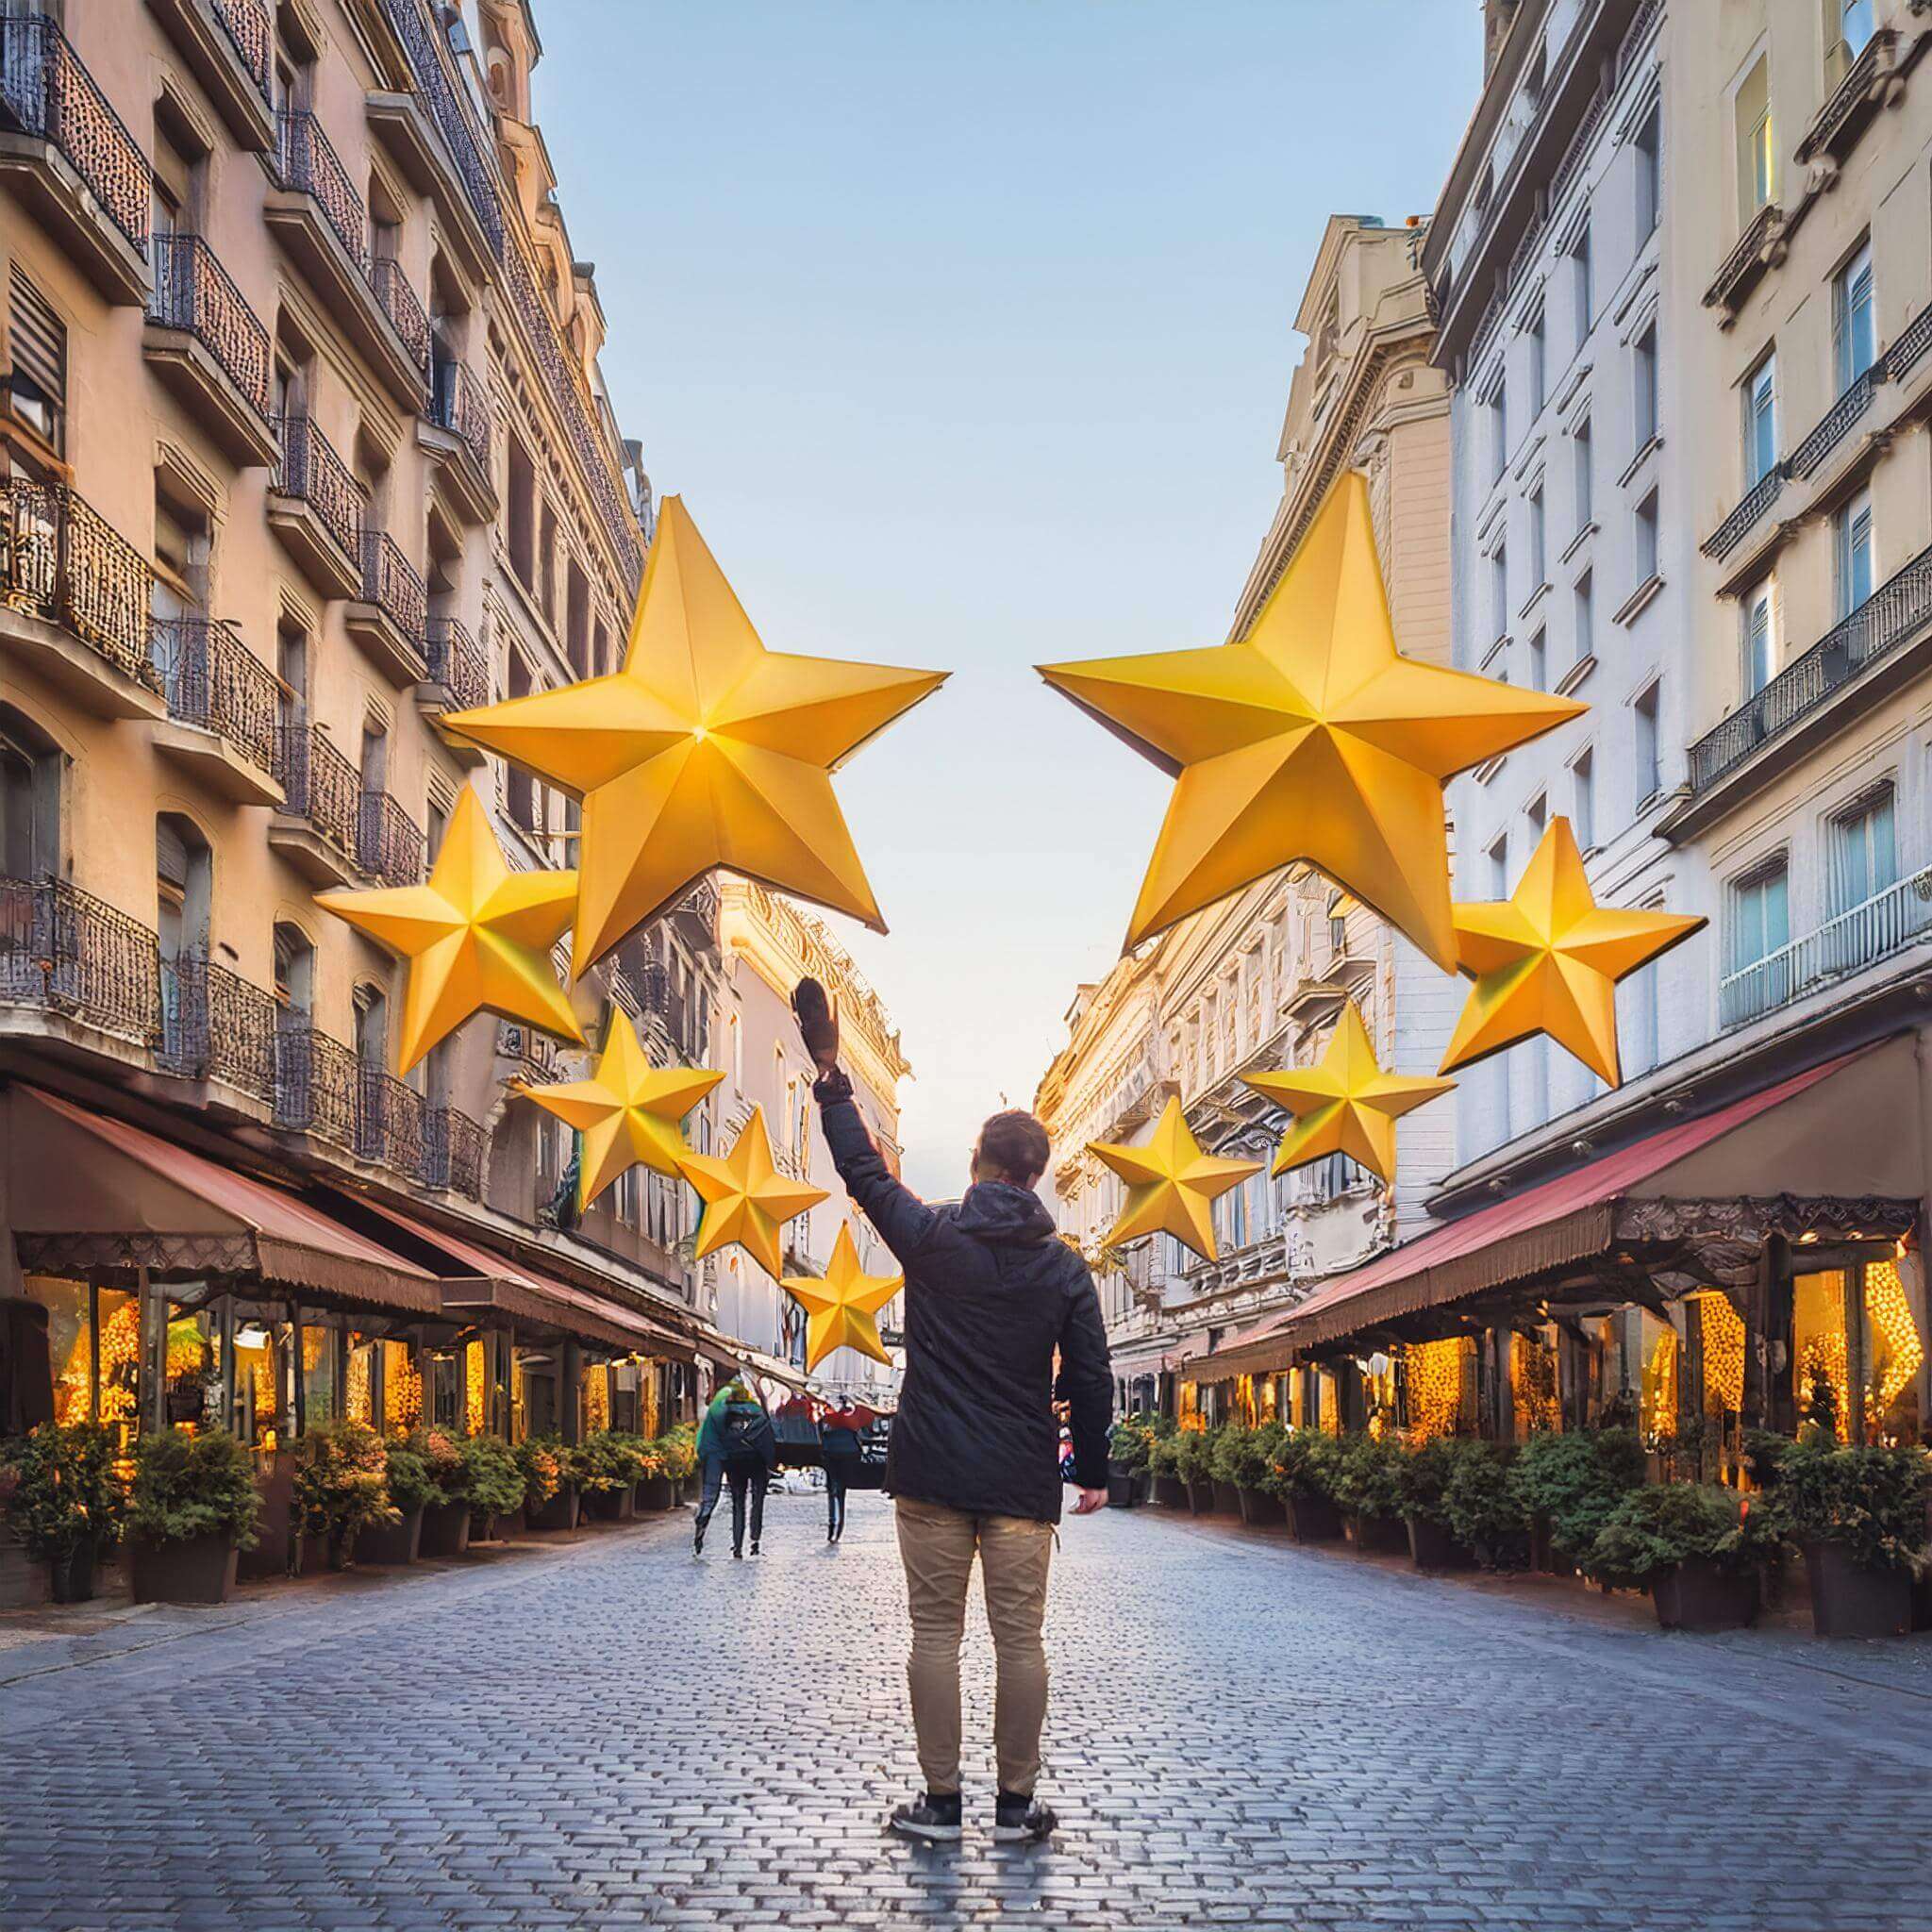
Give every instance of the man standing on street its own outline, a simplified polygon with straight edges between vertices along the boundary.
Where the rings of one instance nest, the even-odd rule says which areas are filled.
[[[801,1031],[820,1074],[814,1091],[839,1176],[905,1270],[907,1370],[889,1445],[884,1487],[893,1497],[913,1634],[908,1680],[924,1793],[892,1812],[891,1829],[920,1840],[957,1840],[961,1837],[959,1651],[972,1563],[977,1554],[997,1664],[994,1739],[998,1781],[993,1838],[1037,1843],[1056,1829],[1055,1813],[1034,1796],[1049,1681],[1041,1630],[1061,1491],[1055,1396],[1069,1402],[1080,1515],[1104,1505],[1112,1381],[1099,1302],[1085,1261],[1057,1237],[1052,1217],[1034,1191],[1048,1163],[1049,1142],[1041,1123],[1023,1111],[999,1112],[985,1123],[972,1156],[972,1183],[960,1203],[932,1208],[898,1182],[876,1149],[838,1065],[838,1022],[818,981],[803,979],[793,996]]]

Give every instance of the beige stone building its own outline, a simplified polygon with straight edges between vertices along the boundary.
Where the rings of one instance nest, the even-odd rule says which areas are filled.
[[[1268,1408],[1282,1395],[1267,1366],[1214,1360],[1213,1352],[1235,1334],[1388,1245],[1420,1218],[1426,1191],[1454,1162],[1454,1108],[1438,1104],[1404,1122],[1395,1187],[1389,1191],[1341,1156],[1272,1181],[1263,1171],[1216,1204],[1217,1260],[1205,1263],[1164,1235],[1108,1255],[1104,1237],[1122,1208],[1122,1183],[1084,1150],[1091,1140],[1134,1140],[1176,1093],[1204,1149],[1268,1161],[1285,1121],[1241,1082],[1242,1073],[1318,1059],[1345,998],[1357,1001],[1385,1066],[1432,1074],[1454,1012],[1449,983],[1379,920],[1304,866],[1247,888],[1124,958],[1103,983],[1082,989],[1069,1013],[1070,1040],[1042,1081],[1036,1104],[1056,1143],[1054,1180],[1062,1228],[1101,1261],[1100,1290],[1124,1403]],[[1432,330],[1418,260],[1424,229],[1340,215],[1330,220],[1294,324],[1308,344],[1294,375],[1278,450],[1285,493],[1236,609],[1232,635],[1247,630],[1334,483],[1352,469],[1365,473],[1399,649],[1424,661],[1447,662],[1450,634],[1448,383],[1428,362]]]
[[[494,808],[514,865],[570,863],[575,805],[444,739],[444,711],[612,669],[623,647],[652,524],[649,484],[618,430],[597,368],[605,325],[590,267],[575,258],[530,100],[537,33],[524,0],[173,0],[58,6],[0,17],[0,226],[6,352],[0,458],[0,1432],[48,1414],[224,1420],[266,1451],[320,1414],[435,1415],[512,1432],[668,1420],[738,1348],[696,1307],[687,1191],[633,1174],[575,1221],[569,1135],[515,1096],[513,1082],[584,1064],[528,1029],[475,1020],[403,1081],[390,1051],[401,979],[391,958],[312,904],[317,889],[420,881],[465,785]],[[711,1058],[726,1000],[717,891],[703,886],[575,991],[593,1045],[624,1008],[658,1058]],[[88,1185],[53,1205],[32,1180],[52,1147]],[[693,1131],[710,1145],[724,1115],[716,1098]]]

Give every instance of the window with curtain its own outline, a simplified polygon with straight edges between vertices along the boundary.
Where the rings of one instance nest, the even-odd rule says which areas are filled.
[[[1744,482],[1747,491],[1772,472],[1776,463],[1775,406],[1775,356],[1768,354],[1747,378],[1742,390]]]
[[[1836,512],[1833,521],[1835,578],[1838,616],[1842,619],[1852,614],[1871,596],[1874,586],[1874,550],[1872,502],[1869,491],[1861,491]]]
[[[1737,972],[1759,963],[1787,945],[1790,940],[1787,861],[1782,858],[1734,885],[1731,896],[1730,971]]]
[[[1831,908],[1834,914],[1845,912],[1877,896],[1897,881],[1893,789],[1888,784],[1868,794],[1850,809],[1833,819],[1829,832]]]
[[[1874,363],[1876,356],[1874,274],[1871,246],[1868,240],[1840,270],[1833,282],[1833,326],[1835,369],[1838,392],[1841,394]]]

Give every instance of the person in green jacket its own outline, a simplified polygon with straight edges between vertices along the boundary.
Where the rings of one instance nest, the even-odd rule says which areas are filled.
[[[727,1480],[732,1501],[733,1557],[742,1558],[747,1500],[750,1506],[751,1555],[760,1555],[763,1507],[770,1473],[776,1460],[776,1437],[769,1415],[749,1384],[736,1377],[720,1391],[706,1412],[696,1446],[703,1475],[703,1491],[695,1524],[694,1556],[702,1554],[708,1525]]]

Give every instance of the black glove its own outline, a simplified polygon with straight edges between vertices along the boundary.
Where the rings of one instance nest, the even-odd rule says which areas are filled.
[[[799,981],[793,991],[792,1006],[807,1050],[822,1074],[829,1074],[836,1066],[839,1049],[839,1026],[836,1008],[828,1000],[824,988],[815,978],[806,977]]]

